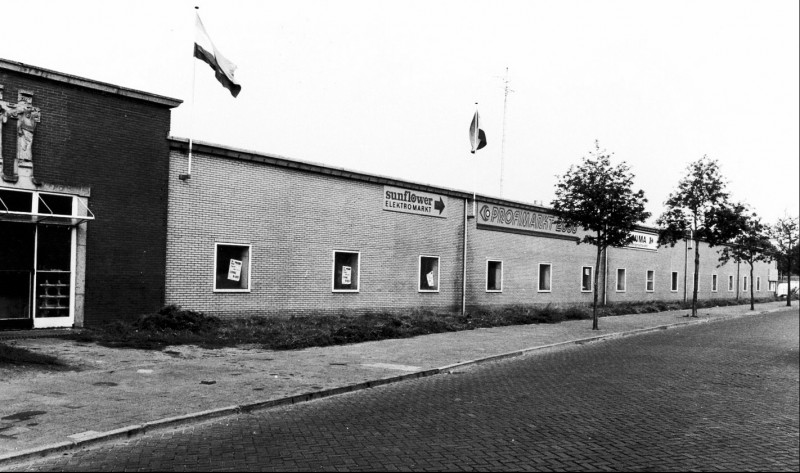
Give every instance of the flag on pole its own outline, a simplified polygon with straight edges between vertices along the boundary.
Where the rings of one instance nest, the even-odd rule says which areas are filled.
[[[237,97],[241,89],[241,85],[236,80],[234,76],[234,72],[237,66],[225,58],[215,47],[207,33],[198,14],[196,17],[196,26],[194,50],[194,57],[201,60],[209,65],[213,69],[217,79],[223,86],[229,90],[233,97]]]
[[[474,154],[477,150],[481,149],[486,146],[487,142],[486,137],[484,131],[480,129],[479,122],[479,114],[477,110],[476,110],[470,126],[469,134],[470,136],[470,141],[472,148],[471,153]]]

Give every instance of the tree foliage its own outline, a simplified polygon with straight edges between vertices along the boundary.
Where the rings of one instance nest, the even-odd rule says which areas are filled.
[[[666,211],[655,221],[661,229],[659,235],[659,244],[673,246],[690,235],[693,239],[705,241],[710,246],[715,246],[729,241],[737,232],[735,219],[741,214],[743,208],[731,208],[729,194],[726,190],[726,182],[720,173],[718,161],[704,157],[688,165],[686,174],[679,182],[676,191],[670,194],[665,203]]]
[[[769,227],[763,224],[757,215],[742,212],[731,219],[739,230],[739,234],[727,245],[720,251],[720,263],[724,264],[731,260],[740,263],[748,263],[750,270],[750,292],[751,310],[754,310],[753,274],[755,262],[770,262],[774,254],[774,250],[769,233]],[[736,205],[735,209],[743,209],[742,205]]]
[[[632,233],[638,224],[650,217],[650,213],[645,211],[646,199],[642,190],[634,192],[632,189],[634,176],[625,162],[612,167],[609,154],[596,143],[594,152],[590,152],[590,156],[584,158],[580,166],[571,166],[567,173],[559,178],[555,192],[556,197],[552,204],[554,213],[563,224],[574,226],[580,226],[588,231],[581,242],[591,244],[603,248],[610,246],[624,246],[635,241]]]
[[[791,306],[791,276],[793,272],[797,272],[798,266],[798,257],[800,253],[798,249],[798,222],[797,218],[786,217],[779,220],[772,228],[770,233],[775,243],[775,257],[781,267],[785,268],[785,273],[787,277],[787,306]]]
[[[778,220],[776,224],[770,229],[770,234],[774,242],[774,256],[778,263],[778,268],[782,271],[786,271],[787,265],[790,264],[791,271],[796,274],[800,268],[800,246],[798,246],[798,218],[786,217]]]
[[[655,221],[659,227],[659,245],[674,245],[679,241],[689,238],[694,241],[695,256],[694,269],[694,285],[692,297],[692,316],[697,317],[697,297],[700,259],[698,242],[705,241],[710,247],[723,244],[733,239],[741,231],[743,207],[741,204],[731,204],[726,189],[727,183],[721,175],[718,162],[705,156],[689,164],[686,174],[679,182],[676,190],[670,194],[665,203],[666,211]]]
[[[649,218],[650,213],[645,210],[646,199],[642,190],[633,191],[633,175],[625,161],[613,167],[610,160],[610,155],[595,142],[595,150],[585,157],[580,165],[572,165],[564,175],[559,177],[552,206],[554,214],[564,224],[583,228],[588,232],[579,242],[597,246],[597,256],[594,275],[593,329],[597,330],[598,269],[600,265],[600,255],[610,246],[624,246],[635,241],[632,233],[638,224]]]

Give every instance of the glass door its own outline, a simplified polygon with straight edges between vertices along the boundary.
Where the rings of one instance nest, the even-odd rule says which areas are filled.
[[[0,329],[27,329],[32,327],[31,291],[34,265],[34,250],[35,229],[33,225],[22,223],[0,222]]]
[[[34,328],[57,327],[71,327],[74,322],[74,308],[75,280],[74,276],[75,246],[75,228],[71,226],[39,224],[36,231],[36,268],[34,285],[35,295]]]

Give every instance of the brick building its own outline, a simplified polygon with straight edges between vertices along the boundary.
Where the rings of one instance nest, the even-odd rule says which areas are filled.
[[[194,141],[190,176],[188,140],[169,136],[171,111],[181,101],[0,59],[0,135],[3,178],[0,182],[0,328],[83,326],[153,312],[168,303],[225,317],[351,311],[427,309],[454,311],[469,308],[523,304],[590,304],[594,272],[599,272],[601,297],[609,303],[648,300],[684,300],[691,297],[692,259],[689,242],[658,248],[654,228],[639,227],[634,245],[608,250],[597,269],[594,246],[576,244],[583,231],[560,226],[544,207],[485,196],[454,190]],[[773,264],[758,264],[753,281],[746,281],[750,271],[733,264],[717,267],[717,248],[701,248],[700,299],[747,297],[750,284],[763,296],[777,274]]]
[[[188,169],[188,141],[171,137],[168,237],[165,302],[226,317],[261,314],[388,310],[421,308],[442,310],[522,304],[590,304],[596,260],[595,246],[576,244],[583,230],[561,227],[544,207],[478,195],[474,206],[471,193],[403,181],[212,144],[194,142],[191,178],[180,178]],[[636,242],[625,248],[612,248],[602,258],[599,283],[603,299],[610,303],[655,300],[691,300],[694,254],[687,240],[673,247],[658,247],[655,228],[639,227]],[[698,298],[732,298],[749,296],[748,269],[729,264],[718,267],[718,249],[702,243]],[[754,280],[757,297],[768,295],[768,281],[775,278],[774,264],[757,264]]]
[[[182,103],[178,100],[0,59],[0,116],[2,175],[0,182],[0,328],[63,327],[97,323],[112,317],[133,317],[159,308],[163,304],[166,249],[168,146],[166,139],[170,128],[170,109]]]

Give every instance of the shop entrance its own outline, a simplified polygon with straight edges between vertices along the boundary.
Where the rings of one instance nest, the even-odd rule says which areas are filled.
[[[74,318],[73,306],[74,292],[73,264],[74,260],[75,231],[73,226],[6,222],[0,221],[0,329],[17,329],[72,326]]]
[[[0,222],[0,328],[17,328],[21,329],[33,327],[31,304],[32,300],[31,293],[33,278],[35,244],[35,226],[29,224]]]

